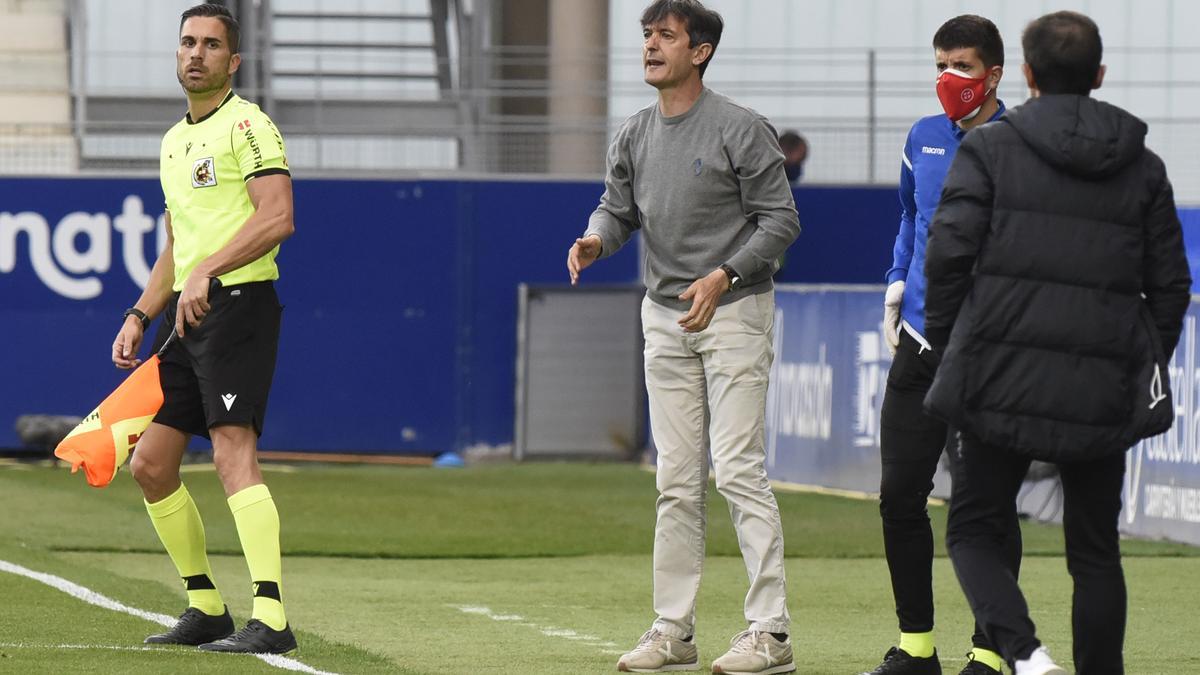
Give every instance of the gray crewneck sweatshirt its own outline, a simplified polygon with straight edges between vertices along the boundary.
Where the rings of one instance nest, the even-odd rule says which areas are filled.
[[[706,87],[690,110],[680,115],[664,118],[657,102],[633,115],[619,129],[608,151],[605,190],[598,207],[591,216],[585,235],[597,234],[603,242],[602,258],[614,254],[638,228],[642,230],[646,253],[643,277],[652,301],[680,310],[690,309],[691,302],[677,299],[692,283],[728,263],[742,279],[740,287],[721,297],[721,304],[770,290],[778,259],[799,234],[799,223],[775,131],[763,116]]]

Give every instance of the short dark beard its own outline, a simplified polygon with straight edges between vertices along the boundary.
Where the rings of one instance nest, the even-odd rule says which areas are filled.
[[[177,79],[185,92],[197,94],[206,94],[219,91],[223,89],[229,84],[231,77],[227,75],[224,80],[220,81],[214,86],[210,88],[198,89],[190,89],[186,83],[183,76],[177,73]]]

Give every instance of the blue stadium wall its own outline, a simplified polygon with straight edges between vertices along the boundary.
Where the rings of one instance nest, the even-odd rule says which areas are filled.
[[[328,451],[437,453],[478,444],[509,444],[513,438],[516,299],[517,283],[565,283],[565,252],[595,206],[603,186],[589,182],[393,181],[298,180],[295,185],[297,234],[282,247],[278,288],[286,310],[263,448]],[[0,448],[20,447],[12,423],[26,413],[85,414],[123,378],[108,358],[122,310],[135,301],[156,249],[155,221],[162,215],[162,191],[153,179],[68,178],[0,178],[0,323],[4,334],[0,356]],[[877,283],[888,266],[897,213],[895,189],[804,187],[796,192],[803,230],[779,277],[784,282]],[[586,271],[584,283],[623,283],[637,279],[636,245]]]
[[[602,188],[590,183],[298,180],[295,185],[296,235],[282,246],[278,287],[285,313],[276,373],[262,448],[334,451],[436,453],[479,443],[511,443],[513,433],[516,284],[566,281],[565,250],[583,228]],[[4,335],[0,358],[0,448],[20,447],[12,424],[18,415],[29,413],[86,414],[125,375],[112,367],[108,354],[123,312],[141,293],[133,278],[145,274],[157,251],[154,221],[162,214],[162,193],[155,179],[0,179],[0,322]],[[587,272],[588,282],[629,282],[637,277],[635,246]]]
[[[766,450],[768,475],[775,480],[871,493],[878,492],[880,476],[879,449],[881,407],[891,358],[882,335],[880,300],[882,286],[868,287],[782,285],[776,294],[775,355],[767,404]],[[1200,303],[1194,303],[1185,318],[1181,340],[1169,368],[1176,418],[1172,430],[1140,443],[1127,453],[1120,530],[1133,535],[1200,544]],[[1021,500],[1024,508],[1062,504],[1041,485],[1037,498]],[[949,476],[942,467],[935,480],[934,495],[949,497]]]

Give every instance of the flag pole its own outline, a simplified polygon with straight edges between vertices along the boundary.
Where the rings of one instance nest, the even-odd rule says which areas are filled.
[[[178,331],[172,330],[170,334],[156,353],[160,360],[169,347],[179,336]],[[218,277],[213,277],[210,281],[209,295],[210,299],[214,292],[221,288],[222,285]],[[185,321],[185,331],[187,326]]]
[[[161,359],[163,355],[169,347],[175,340],[179,336],[176,330],[172,329],[169,336],[164,343],[156,353],[156,355]]]

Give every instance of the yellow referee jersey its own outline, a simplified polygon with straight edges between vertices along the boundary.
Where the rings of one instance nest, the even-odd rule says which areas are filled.
[[[231,91],[218,108],[198,120],[192,120],[190,114],[169,130],[163,138],[160,156],[160,180],[172,226],[175,276],[173,287],[176,292],[182,290],[185,281],[197,264],[224,246],[254,213],[245,182],[256,177],[273,174],[289,174],[283,138],[268,116],[256,105],[237,96]],[[278,250],[277,246],[264,256],[242,267],[220,276],[223,285],[278,279],[275,260]]]

